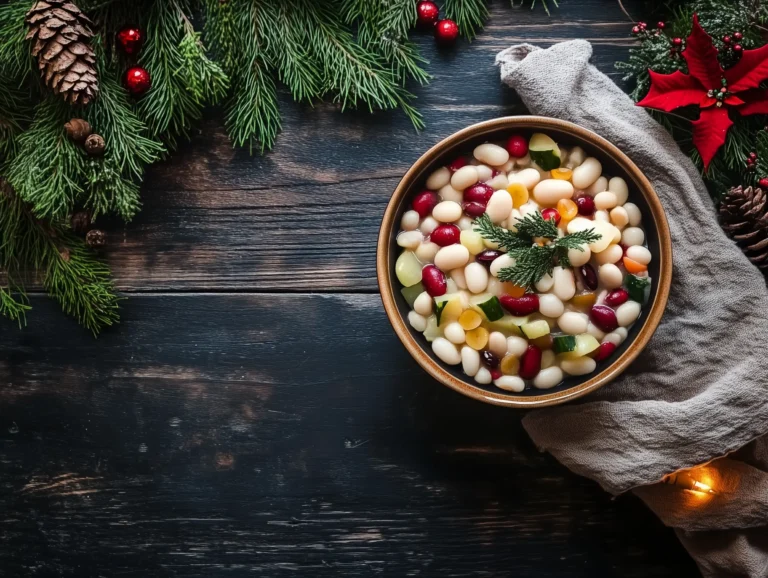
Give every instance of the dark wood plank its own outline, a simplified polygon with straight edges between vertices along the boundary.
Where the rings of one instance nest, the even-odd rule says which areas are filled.
[[[193,294],[135,296],[126,302],[123,325],[95,340],[63,320],[54,303],[35,297],[34,325],[28,331],[0,333],[0,568],[4,576],[277,576],[292,571],[315,577],[356,576],[620,576],[624,577],[693,576],[696,570],[674,537],[631,495],[613,500],[593,483],[573,475],[533,447],[520,426],[520,413],[471,401],[435,383],[418,368],[393,335],[376,295],[279,295]]]
[[[417,134],[402,113],[340,113],[334,105],[300,106],[283,97],[284,129],[273,152],[251,158],[246,151],[232,149],[222,128],[218,114],[213,112],[192,142],[149,173],[144,188],[145,209],[133,224],[114,230],[108,255],[121,289],[126,291],[161,290],[213,290],[372,291],[376,289],[374,256],[377,230],[386,202],[403,172],[430,146],[459,129],[476,122],[523,111],[515,93],[500,84],[493,56],[504,47],[524,41],[545,45],[582,36],[594,42],[594,64],[618,80],[613,63],[625,57],[632,41],[628,34],[629,24],[616,3],[608,0],[568,0],[548,18],[541,9],[510,8],[507,0],[494,3],[488,29],[470,45],[463,43],[453,51],[437,51],[430,36],[417,37],[435,78],[431,84],[415,91],[428,128]],[[626,2],[630,10],[639,3]]]

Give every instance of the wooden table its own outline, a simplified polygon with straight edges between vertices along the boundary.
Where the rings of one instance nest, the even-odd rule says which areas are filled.
[[[522,414],[468,400],[434,382],[412,361],[390,328],[377,294],[374,259],[377,230],[387,200],[403,172],[429,145],[471,123],[522,111],[517,97],[499,82],[493,54],[515,42],[551,43],[582,36],[594,43],[594,64],[619,81],[614,62],[627,56],[629,22],[611,0],[565,0],[549,19],[540,7],[510,9],[507,2],[495,2],[488,28],[472,45],[437,53],[430,38],[420,38],[435,81],[417,92],[428,129],[417,135],[402,114],[340,114],[332,105],[298,106],[283,97],[284,131],[272,153],[256,158],[229,146],[218,113],[213,111],[191,143],[147,175],[143,211],[133,224],[113,228],[108,255],[125,300],[122,324],[95,341],[41,294],[33,296],[34,311],[24,332],[4,322],[0,344],[0,575],[5,576],[452,576],[692,576],[697,570],[673,535],[633,496],[613,499],[592,482],[576,476],[532,446],[519,422]]]

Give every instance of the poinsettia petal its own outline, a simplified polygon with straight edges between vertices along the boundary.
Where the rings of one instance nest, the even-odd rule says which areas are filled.
[[[756,114],[768,114],[768,91],[760,89],[753,89],[740,94],[744,104],[736,109],[742,116],[746,116]]]
[[[687,63],[690,75],[699,81],[705,89],[720,88],[723,71],[719,63],[717,50],[714,45],[711,38],[700,25],[697,14],[694,14],[692,31],[686,41],[686,47],[681,53]]]
[[[700,108],[707,108],[713,106],[718,102],[716,98],[712,97],[705,93],[705,95],[701,100],[699,104]]]
[[[740,96],[734,95],[730,95],[724,99],[724,103],[727,105],[732,106],[738,106],[742,105],[746,102],[739,97]]]
[[[732,92],[739,92],[750,89],[758,88],[761,81],[768,79],[768,44],[757,49],[751,50],[744,50],[738,62],[732,67],[725,71],[725,77],[728,83],[728,89]]]
[[[638,106],[653,108],[669,112],[677,108],[684,106],[699,104],[706,93],[694,78],[679,71],[666,75],[649,70],[651,81],[651,87],[645,98],[638,102]]]
[[[698,120],[693,121],[693,143],[699,152],[706,170],[717,152],[725,142],[728,130],[733,124],[730,118],[726,107],[710,107],[712,108],[702,109]]]

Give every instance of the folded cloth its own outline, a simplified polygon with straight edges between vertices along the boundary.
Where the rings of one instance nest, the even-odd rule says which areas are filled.
[[[668,133],[608,78],[588,63],[593,50],[587,41],[576,40],[541,49],[526,44],[512,47],[496,55],[503,82],[515,89],[531,113],[567,120],[582,125],[609,140],[626,153],[652,182],[666,212],[672,234],[674,270],[670,298],[664,318],[644,352],[619,379],[576,403],[529,413],[522,422],[535,443],[572,470],[594,480],[613,495],[633,489],[667,525],[673,526],[705,576],[768,576],[768,441],[759,437],[768,434],[768,292],[764,278],[720,229],[712,202],[696,168]],[[666,474],[707,463],[698,473],[709,479],[716,494],[689,491],[677,486],[658,483]]]

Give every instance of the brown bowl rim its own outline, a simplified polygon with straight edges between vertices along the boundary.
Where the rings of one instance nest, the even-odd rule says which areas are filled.
[[[509,116],[473,124],[445,138],[425,152],[409,169],[398,184],[386,208],[379,233],[377,251],[377,277],[383,304],[388,317],[398,337],[418,364],[438,381],[456,391],[474,399],[500,406],[527,409],[555,405],[579,398],[609,383],[619,375],[634,361],[650,340],[663,315],[668,299],[672,276],[672,247],[670,231],[663,207],[650,182],[633,162],[613,144],[595,133],[568,121],[538,116]],[[455,377],[433,360],[411,334],[397,307],[392,285],[389,263],[390,236],[399,206],[421,172],[441,154],[475,137],[513,128],[540,129],[557,129],[583,141],[609,155],[634,182],[649,205],[659,238],[659,277],[654,301],[644,323],[634,340],[614,362],[582,383],[564,390],[532,396],[520,396],[502,392],[490,392]]]

